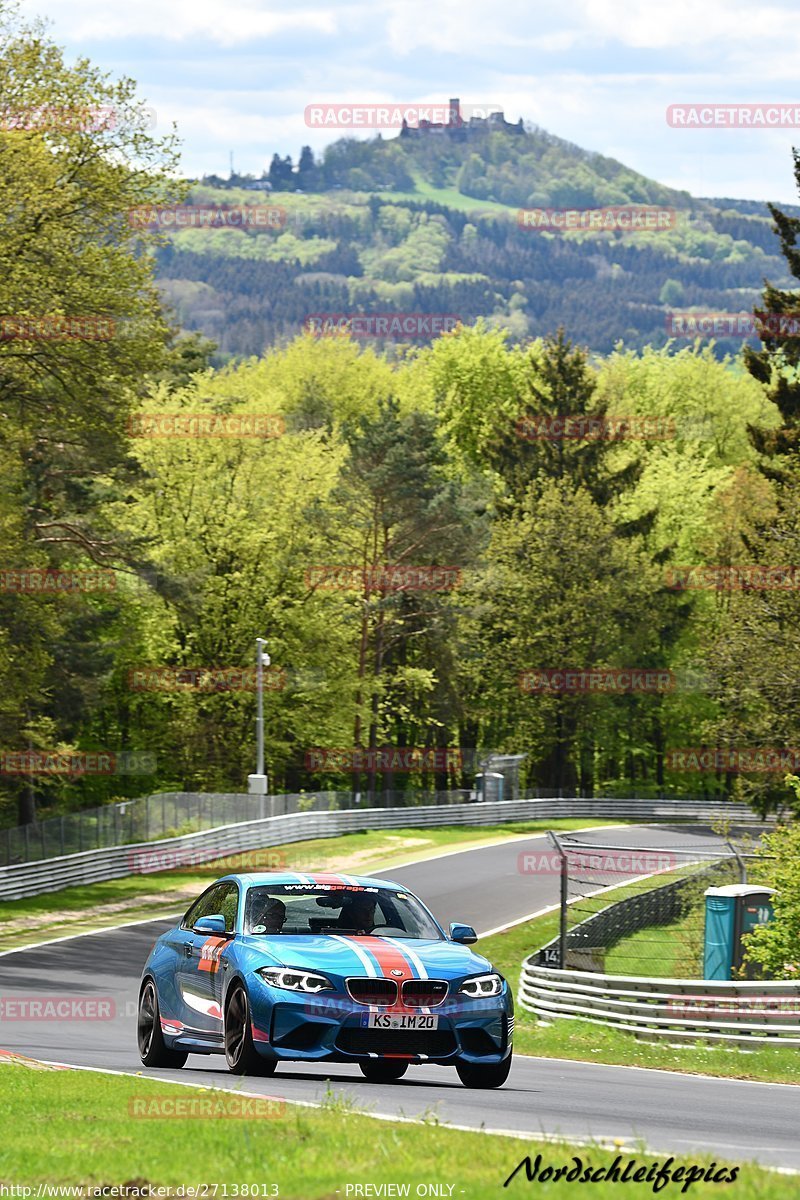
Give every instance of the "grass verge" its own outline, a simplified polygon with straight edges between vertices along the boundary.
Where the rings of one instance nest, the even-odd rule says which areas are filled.
[[[476,847],[527,834],[539,834],[551,828],[565,830],[594,827],[609,823],[579,818],[467,827],[407,828],[390,831],[375,830],[286,844],[180,869],[141,874],[0,903],[0,950],[94,929],[184,910],[192,897],[217,876],[235,870],[258,870],[345,871],[349,873],[391,872],[391,868],[437,855],[447,850]]]
[[[671,1162],[671,1172],[689,1160],[657,1158],[640,1148],[614,1150],[451,1130],[433,1116],[411,1123],[377,1122],[334,1101],[320,1110],[272,1103],[268,1116],[224,1120],[248,1100],[233,1093],[181,1087],[153,1080],[69,1071],[34,1070],[16,1062],[1,1067],[0,1116],[4,1133],[0,1146],[0,1179],[27,1186],[40,1183],[106,1186],[208,1187],[200,1196],[279,1196],[281,1200],[323,1200],[358,1195],[442,1195],[477,1200],[494,1196],[522,1160],[541,1155],[540,1169],[575,1166],[574,1157],[595,1171],[610,1165],[619,1153],[621,1170],[632,1157],[638,1167]],[[734,1200],[784,1200],[788,1179],[752,1165],[738,1169],[718,1163],[715,1170],[736,1171],[735,1180],[723,1193]],[[539,1185],[543,1194],[563,1199],[574,1195],[574,1183],[562,1178]],[[616,1200],[620,1189],[615,1182],[598,1180],[591,1189],[594,1200]],[[719,1198],[720,1186],[702,1181],[691,1185],[691,1200]],[[625,1187],[626,1196],[653,1196],[653,1183],[642,1180]],[[508,1194],[531,1194],[523,1167],[509,1186]],[[167,1117],[176,1104],[205,1115]],[[681,1179],[665,1186],[662,1196],[681,1195]],[[364,1185],[396,1184],[396,1189],[364,1192]],[[418,1186],[445,1185],[441,1191],[417,1192]],[[712,1161],[705,1156],[691,1161],[707,1170]],[[347,1189],[361,1184],[360,1194]]]
[[[696,907],[678,920],[666,925],[649,927],[623,938],[605,953],[605,968],[608,973],[695,980],[703,978],[702,969],[704,929],[704,911]]]
[[[516,1053],[591,1062],[662,1069],[676,1072],[791,1084],[800,1084],[800,1057],[796,1048],[773,1046],[745,1051],[702,1043],[677,1047],[640,1040],[619,1030],[586,1021],[562,1018],[549,1025],[539,1025],[533,1015],[517,1007],[514,1041]],[[558,931],[559,915],[555,912],[479,941],[476,949],[492,961],[493,965],[512,982],[516,996],[522,962],[534,949],[555,937]]]

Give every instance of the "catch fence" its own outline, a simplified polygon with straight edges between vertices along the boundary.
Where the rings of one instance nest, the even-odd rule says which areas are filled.
[[[627,975],[701,978],[704,925],[704,895],[707,888],[746,881],[746,861],[753,856],[721,838],[703,837],[695,842],[638,848],[607,845],[550,833],[553,850],[543,856],[545,868],[560,873],[560,934],[537,953],[539,966]],[[535,867],[536,854],[531,856],[531,870]]]

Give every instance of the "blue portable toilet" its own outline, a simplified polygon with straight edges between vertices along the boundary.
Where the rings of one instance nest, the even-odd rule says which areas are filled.
[[[475,790],[480,801],[502,801],[504,797],[504,777],[502,773],[487,770],[477,774],[475,778]]]
[[[767,923],[773,919],[773,908],[770,897],[775,894],[775,889],[753,884],[738,884],[711,888],[706,891],[704,958],[704,979],[730,981],[734,969],[741,968],[743,957],[742,935],[749,932],[758,925]]]

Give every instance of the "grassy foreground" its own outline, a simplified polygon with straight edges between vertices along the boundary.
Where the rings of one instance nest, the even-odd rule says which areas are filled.
[[[565,1179],[537,1181],[533,1193],[522,1168],[503,1193],[503,1184],[527,1155],[540,1169],[575,1166],[575,1157],[595,1172],[620,1156],[619,1170],[634,1158],[636,1167],[669,1166],[671,1173],[691,1160],[652,1155],[638,1147],[613,1150],[450,1130],[432,1116],[410,1124],[378,1121],[332,1104],[318,1110],[262,1100],[263,1115],[238,1116],[249,1101],[233,1093],[181,1087],[152,1080],[72,1071],[35,1070],[15,1062],[0,1067],[0,1120],[4,1132],[0,1145],[0,1180],[22,1185],[77,1184],[208,1188],[198,1196],[235,1196],[278,1196],[283,1200],[331,1200],[334,1196],[423,1194],[481,1199],[500,1194],[572,1198],[576,1184]],[[783,1200],[792,1186],[787,1178],[752,1166],[739,1168],[717,1162],[718,1182],[693,1181],[687,1193],[695,1200]],[[598,1180],[590,1189],[593,1200],[617,1200],[619,1183]],[[626,1185],[625,1197],[653,1196],[653,1184],[643,1181]],[[353,1191],[367,1185],[407,1185],[410,1191]],[[658,1192],[664,1197],[683,1195],[681,1176]],[[711,1158],[691,1159],[697,1172],[711,1168]],[[443,1184],[442,1191],[417,1192],[419,1185]],[[169,1115],[177,1104],[195,1116]]]
[[[540,834],[550,829],[571,830],[608,825],[608,821],[577,819],[523,821],[518,823],[468,827],[406,828],[390,831],[375,830],[304,841],[232,855],[224,859],[152,873],[153,862],[145,857],[146,873],[0,903],[0,951],[78,932],[185,910],[191,898],[216,877],[234,870],[256,870],[343,871],[350,873],[390,872],[392,868],[449,851],[486,845],[527,834]],[[53,926],[52,914],[58,914],[58,927]]]
[[[699,1042],[677,1047],[640,1040],[624,1032],[587,1021],[560,1018],[551,1025],[538,1025],[535,1017],[517,1006],[514,1041],[516,1053],[556,1058],[663,1069],[685,1073],[794,1084],[800,1084],[800,1056],[796,1048],[771,1046],[744,1051]],[[549,941],[558,933],[558,913],[554,912],[479,941],[477,947],[512,984],[516,996],[522,961],[537,947]]]
[[[607,972],[611,974],[625,974],[645,976],[694,979],[702,979],[703,931],[703,909],[693,909],[680,919],[667,925],[650,927],[636,932],[622,939],[607,951],[605,961]]]

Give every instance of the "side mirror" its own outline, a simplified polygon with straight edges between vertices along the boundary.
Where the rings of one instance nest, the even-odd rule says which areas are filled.
[[[472,944],[478,941],[478,938],[474,928],[468,925],[454,922],[450,924],[449,931],[450,940],[463,944]]]
[[[216,914],[198,918],[193,927],[193,931],[200,934],[223,935],[226,933],[226,922],[223,914]]]

